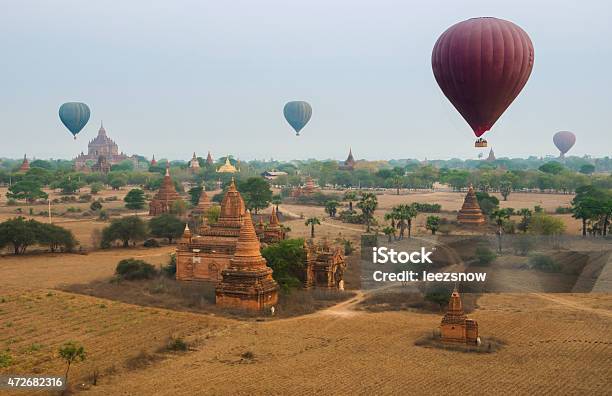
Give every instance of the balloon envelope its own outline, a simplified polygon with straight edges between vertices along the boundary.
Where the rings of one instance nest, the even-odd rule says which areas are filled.
[[[293,128],[296,132],[298,136],[301,130],[309,121],[311,117],[312,113],[312,109],[309,103],[302,101],[292,101],[287,103],[284,107],[284,116],[287,121]]]
[[[76,139],[76,136],[88,122],[90,115],[90,109],[86,104],[78,102],[69,102],[61,105],[59,112],[59,116],[61,121]]]
[[[438,38],[432,53],[432,68],[436,81],[445,95],[472,128],[476,136],[480,137],[484,133],[489,130],[522,90],[530,75],[534,60],[534,49],[531,41],[526,32],[512,22],[491,17],[470,19],[453,25]]]
[[[566,153],[572,148],[575,143],[576,139],[575,135],[571,132],[567,131],[561,131],[554,134],[553,139],[554,144],[558,148],[562,155]]]

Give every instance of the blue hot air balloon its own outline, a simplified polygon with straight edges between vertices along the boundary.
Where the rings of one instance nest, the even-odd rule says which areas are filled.
[[[296,135],[299,136],[300,132],[303,128],[309,121],[311,117],[312,113],[312,109],[309,103],[302,101],[292,101],[287,103],[284,107],[284,116],[287,121],[293,128],[296,132]]]
[[[76,135],[82,130],[87,123],[90,117],[90,109],[86,104],[78,102],[68,102],[61,105],[59,112],[59,116],[62,122],[76,139]]]

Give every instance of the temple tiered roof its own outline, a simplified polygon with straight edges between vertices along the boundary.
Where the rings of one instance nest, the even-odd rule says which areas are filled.
[[[26,154],[24,154],[24,157],[19,169],[18,172],[26,172],[30,169],[30,165],[28,160]]]
[[[153,216],[169,212],[175,202],[181,200],[180,195],[176,191],[174,184],[169,172],[169,163],[167,163],[165,176],[159,189],[150,204],[150,209],[149,214]]]
[[[462,207],[457,216],[457,220],[460,224],[465,225],[480,225],[485,224],[486,220],[481,210],[474,190],[472,185],[470,185]]]

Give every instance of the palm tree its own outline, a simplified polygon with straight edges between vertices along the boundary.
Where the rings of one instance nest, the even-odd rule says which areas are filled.
[[[431,215],[433,216],[428,216],[426,222],[426,228],[430,230],[433,236],[439,228],[440,224],[440,217]]]
[[[272,204],[276,206],[276,212],[280,211],[279,210],[279,206],[282,202],[282,197],[278,194],[274,195],[273,196],[271,202]]]
[[[334,200],[330,200],[325,203],[325,212],[329,214],[330,217],[335,217],[337,211],[337,207],[341,204],[338,201]]]
[[[403,185],[404,183],[404,179],[401,175],[397,175],[392,178],[392,181],[393,185],[396,189],[397,196],[398,195],[400,195],[400,189]]]
[[[354,202],[357,198],[357,193],[349,190],[350,191],[345,192],[343,199],[344,201],[348,201],[349,203],[349,211],[352,212],[353,210],[353,200]]]
[[[490,214],[490,218],[495,221],[498,227],[497,236],[498,234],[498,252],[502,254],[502,242],[503,224],[504,220],[509,219],[511,214],[513,214],[514,210],[509,208],[504,209],[496,209]]]
[[[315,225],[319,225],[321,224],[319,219],[316,217],[311,217],[306,220],[305,225],[308,226],[310,225],[311,229],[311,238],[315,238]]]
[[[401,204],[392,208],[391,212],[387,214],[388,217],[397,221],[397,225],[400,230],[399,239],[403,239],[405,229],[408,228],[408,237],[411,238],[411,227],[412,219],[416,217],[418,212],[413,204]]]
[[[374,213],[378,205],[377,198],[375,194],[367,192],[362,192],[361,195],[360,200],[357,204],[358,208],[362,211],[364,219],[366,223],[366,232],[370,233],[370,228],[373,217],[373,213]]]

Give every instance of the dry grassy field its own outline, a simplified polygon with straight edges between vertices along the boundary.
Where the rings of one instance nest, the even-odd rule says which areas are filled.
[[[63,374],[64,366],[57,356],[57,347],[69,340],[81,341],[88,353],[87,361],[74,365],[70,373],[75,390],[94,395],[181,394],[447,394],[608,394],[612,383],[609,366],[612,355],[612,297],[608,294],[487,294],[477,299],[477,308],[469,315],[478,320],[481,335],[498,337],[507,345],[493,354],[475,354],[415,346],[415,341],[438,326],[442,314],[407,311],[391,312],[370,312],[352,308],[365,294],[360,291],[355,299],[309,315],[277,320],[231,319],[212,314],[202,314],[135,305],[129,303],[61,291],[65,286],[109,280],[119,260],[130,257],[142,258],[158,266],[166,263],[173,246],[153,249],[135,248],[92,252],[88,254],[38,254],[21,257],[0,256],[0,349],[10,354],[12,364],[0,373],[32,373]],[[457,210],[461,204],[463,195],[439,192],[426,199],[420,194],[378,196],[382,213],[398,202],[439,202],[448,210]],[[326,219],[316,229],[317,237],[347,238],[357,243],[363,227]],[[513,204],[512,197],[507,205],[515,208],[537,204],[554,209],[565,196],[555,198],[534,193],[523,205]],[[89,221],[66,221],[65,226],[72,227],[79,239],[88,240],[92,228],[105,225]],[[322,208],[296,205],[281,205],[281,211],[299,216],[324,216]],[[188,352],[172,352],[163,348],[171,337],[181,337],[190,344]],[[302,218],[286,221],[295,237],[310,234]],[[14,207],[0,207],[0,216],[7,216]],[[97,386],[90,384],[97,375]]]

